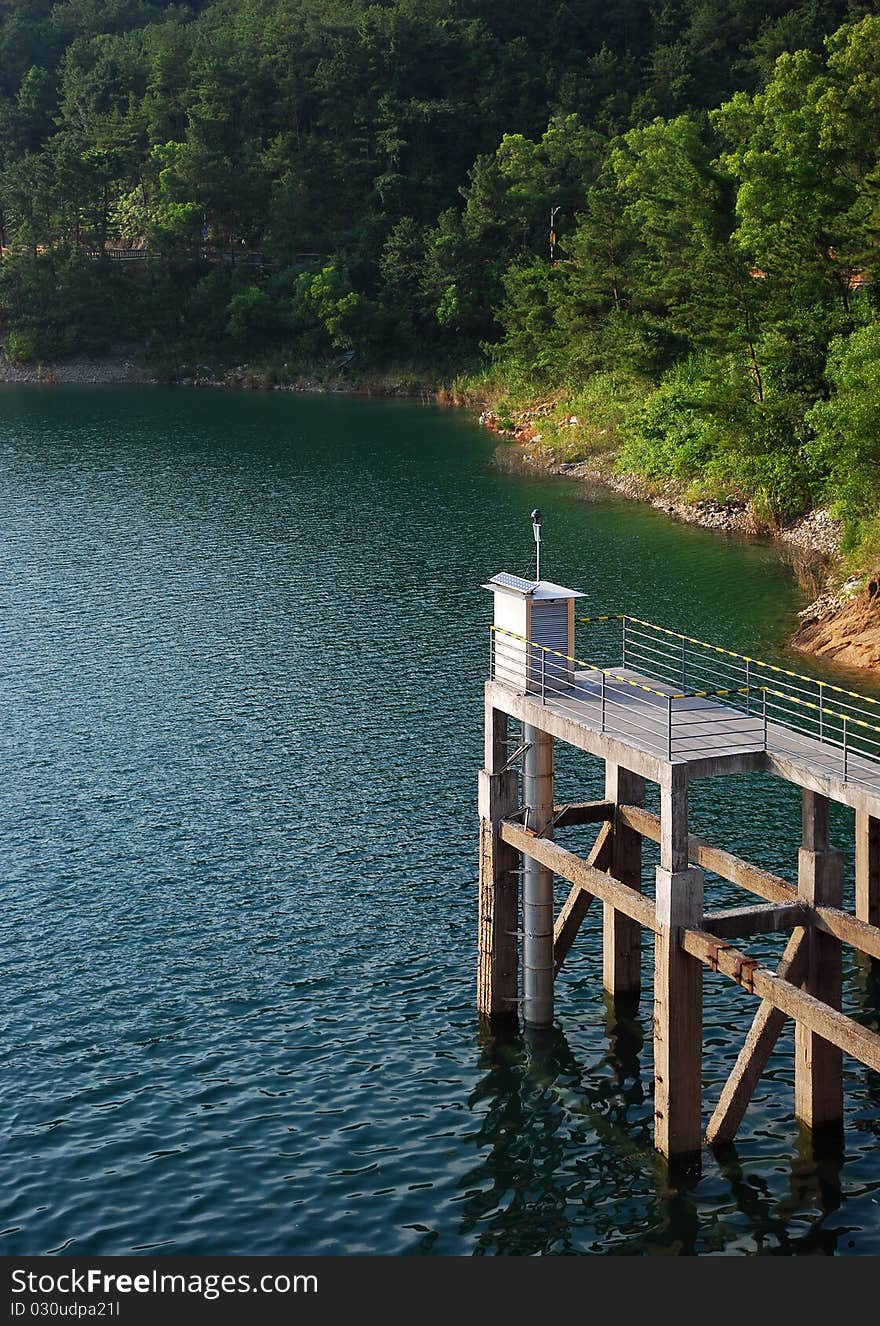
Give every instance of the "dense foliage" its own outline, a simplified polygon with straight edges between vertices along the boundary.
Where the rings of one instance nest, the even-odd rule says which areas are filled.
[[[714,492],[746,491],[776,520],[829,496],[839,502],[856,540],[880,502],[877,388],[880,360],[877,301],[880,224],[880,21],[870,0],[684,0],[674,5],[644,0],[505,0],[209,0],[178,6],[142,0],[1,0],[0,28],[0,314],[8,357],[33,360],[104,346],[119,336],[144,339],[155,358],[262,355],[298,361],[354,350],[360,363],[419,353],[427,361],[489,357],[497,380],[586,394],[622,444],[621,463],[659,478],[672,475]],[[150,262],[113,262],[107,249],[147,248]],[[551,262],[548,233],[552,208],[559,239]]]

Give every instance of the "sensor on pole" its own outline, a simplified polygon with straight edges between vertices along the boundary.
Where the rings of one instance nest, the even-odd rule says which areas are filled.
[[[536,570],[535,577],[536,581],[540,581],[541,575],[540,565],[541,555],[541,514],[539,509],[535,508],[531,513],[536,551]]]

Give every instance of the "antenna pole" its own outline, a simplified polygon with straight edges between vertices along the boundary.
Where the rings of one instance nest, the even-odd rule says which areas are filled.
[[[551,207],[550,212],[549,243],[549,252],[551,265],[556,266],[557,236],[555,226],[556,217],[561,207],[557,205]]]
[[[531,513],[536,552],[536,581],[540,581],[541,575],[541,514],[539,509],[535,508]]]

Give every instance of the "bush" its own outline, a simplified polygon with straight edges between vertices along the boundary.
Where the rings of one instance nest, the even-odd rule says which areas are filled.
[[[804,402],[797,394],[771,397],[753,405],[744,419],[742,431],[735,445],[723,448],[708,466],[707,478],[722,490],[727,486],[749,494],[757,514],[769,524],[779,526],[787,519],[802,514],[813,505],[815,485],[815,469],[806,446],[807,433],[804,418]]]
[[[7,360],[13,364],[22,364],[34,361],[37,357],[38,351],[35,337],[31,333],[20,331],[12,331],[8,334],[3,347]]]
[[[749,403],[747,382],[726,363],[719,372],[719,365],[700,357],[693,357],[667,371],[656,390],[620,425],[623,444],[618,460],[620,470],[631,470],[656,480],[672,477],[686,482],[702,478],[711,462],[723,452],[737,448]]]
[[[619,469],[635,471],[657,481],[672,477],[689,484],[692,497],[698,494],[723,499],[747,494],[760,517],[775,526],[810,507],[816,484],[816,467],[806,445],[803,398],[793,394],[771,396],[757,402],[747,366],[734,357],[695,356],[669,370],[645,403],[622,422],[621,431],[624,441],[618,460]]]
[[[252,285],[233,295],[229,302],[228,309],[227,333],[236,342],[242,344],[258,344],[269,338],[277,322],[276,310],[272,299],[258,287]]]

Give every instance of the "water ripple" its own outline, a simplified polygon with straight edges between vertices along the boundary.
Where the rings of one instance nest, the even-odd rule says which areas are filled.
[[[479,766],[487,604],[478,584],[503,564],[528,569],[531,506],[541,502],[554,576],[589,587],[594,607],[654,613],[691,632],[778,653],[797,604],[789,570],[772,549],[729,542],[608,500],[585,504],[575,488],[496,473],[485,436],[465,418],[408,404],[147,391],[4,389],[0,398],[3,754],[0,802],[2,1037],[0,1124],[7,1182],[0,1197],[0,1250],[8,1254],[239,1253],[878,1253],[878,1079],[848,1067],[846,1155],[813,1158],[793,1129],[790,1037],[773,1054],[734,1153],[708,1161],[699,1184],[671,1187],[651,1148],[650,968],[640,1017],[616,1022],[602,1005],[598,929],[589,924],[560,979],[558,1028],[544,1038],[488,1038],[474,1021],[475,771]],[[695,825],[776,870],[792,871],[798,808],[785,786],[752,777],[695,789]],[[747,996],[707,976],[705,1100],[717,1096],[751,1015]],[[600,771],[570,751],[559,753],[560,795],[598,792]],[[851,1011],[878,1025],[878,991],[853,971]],[[737,896],[715,880],[716,906]]]

